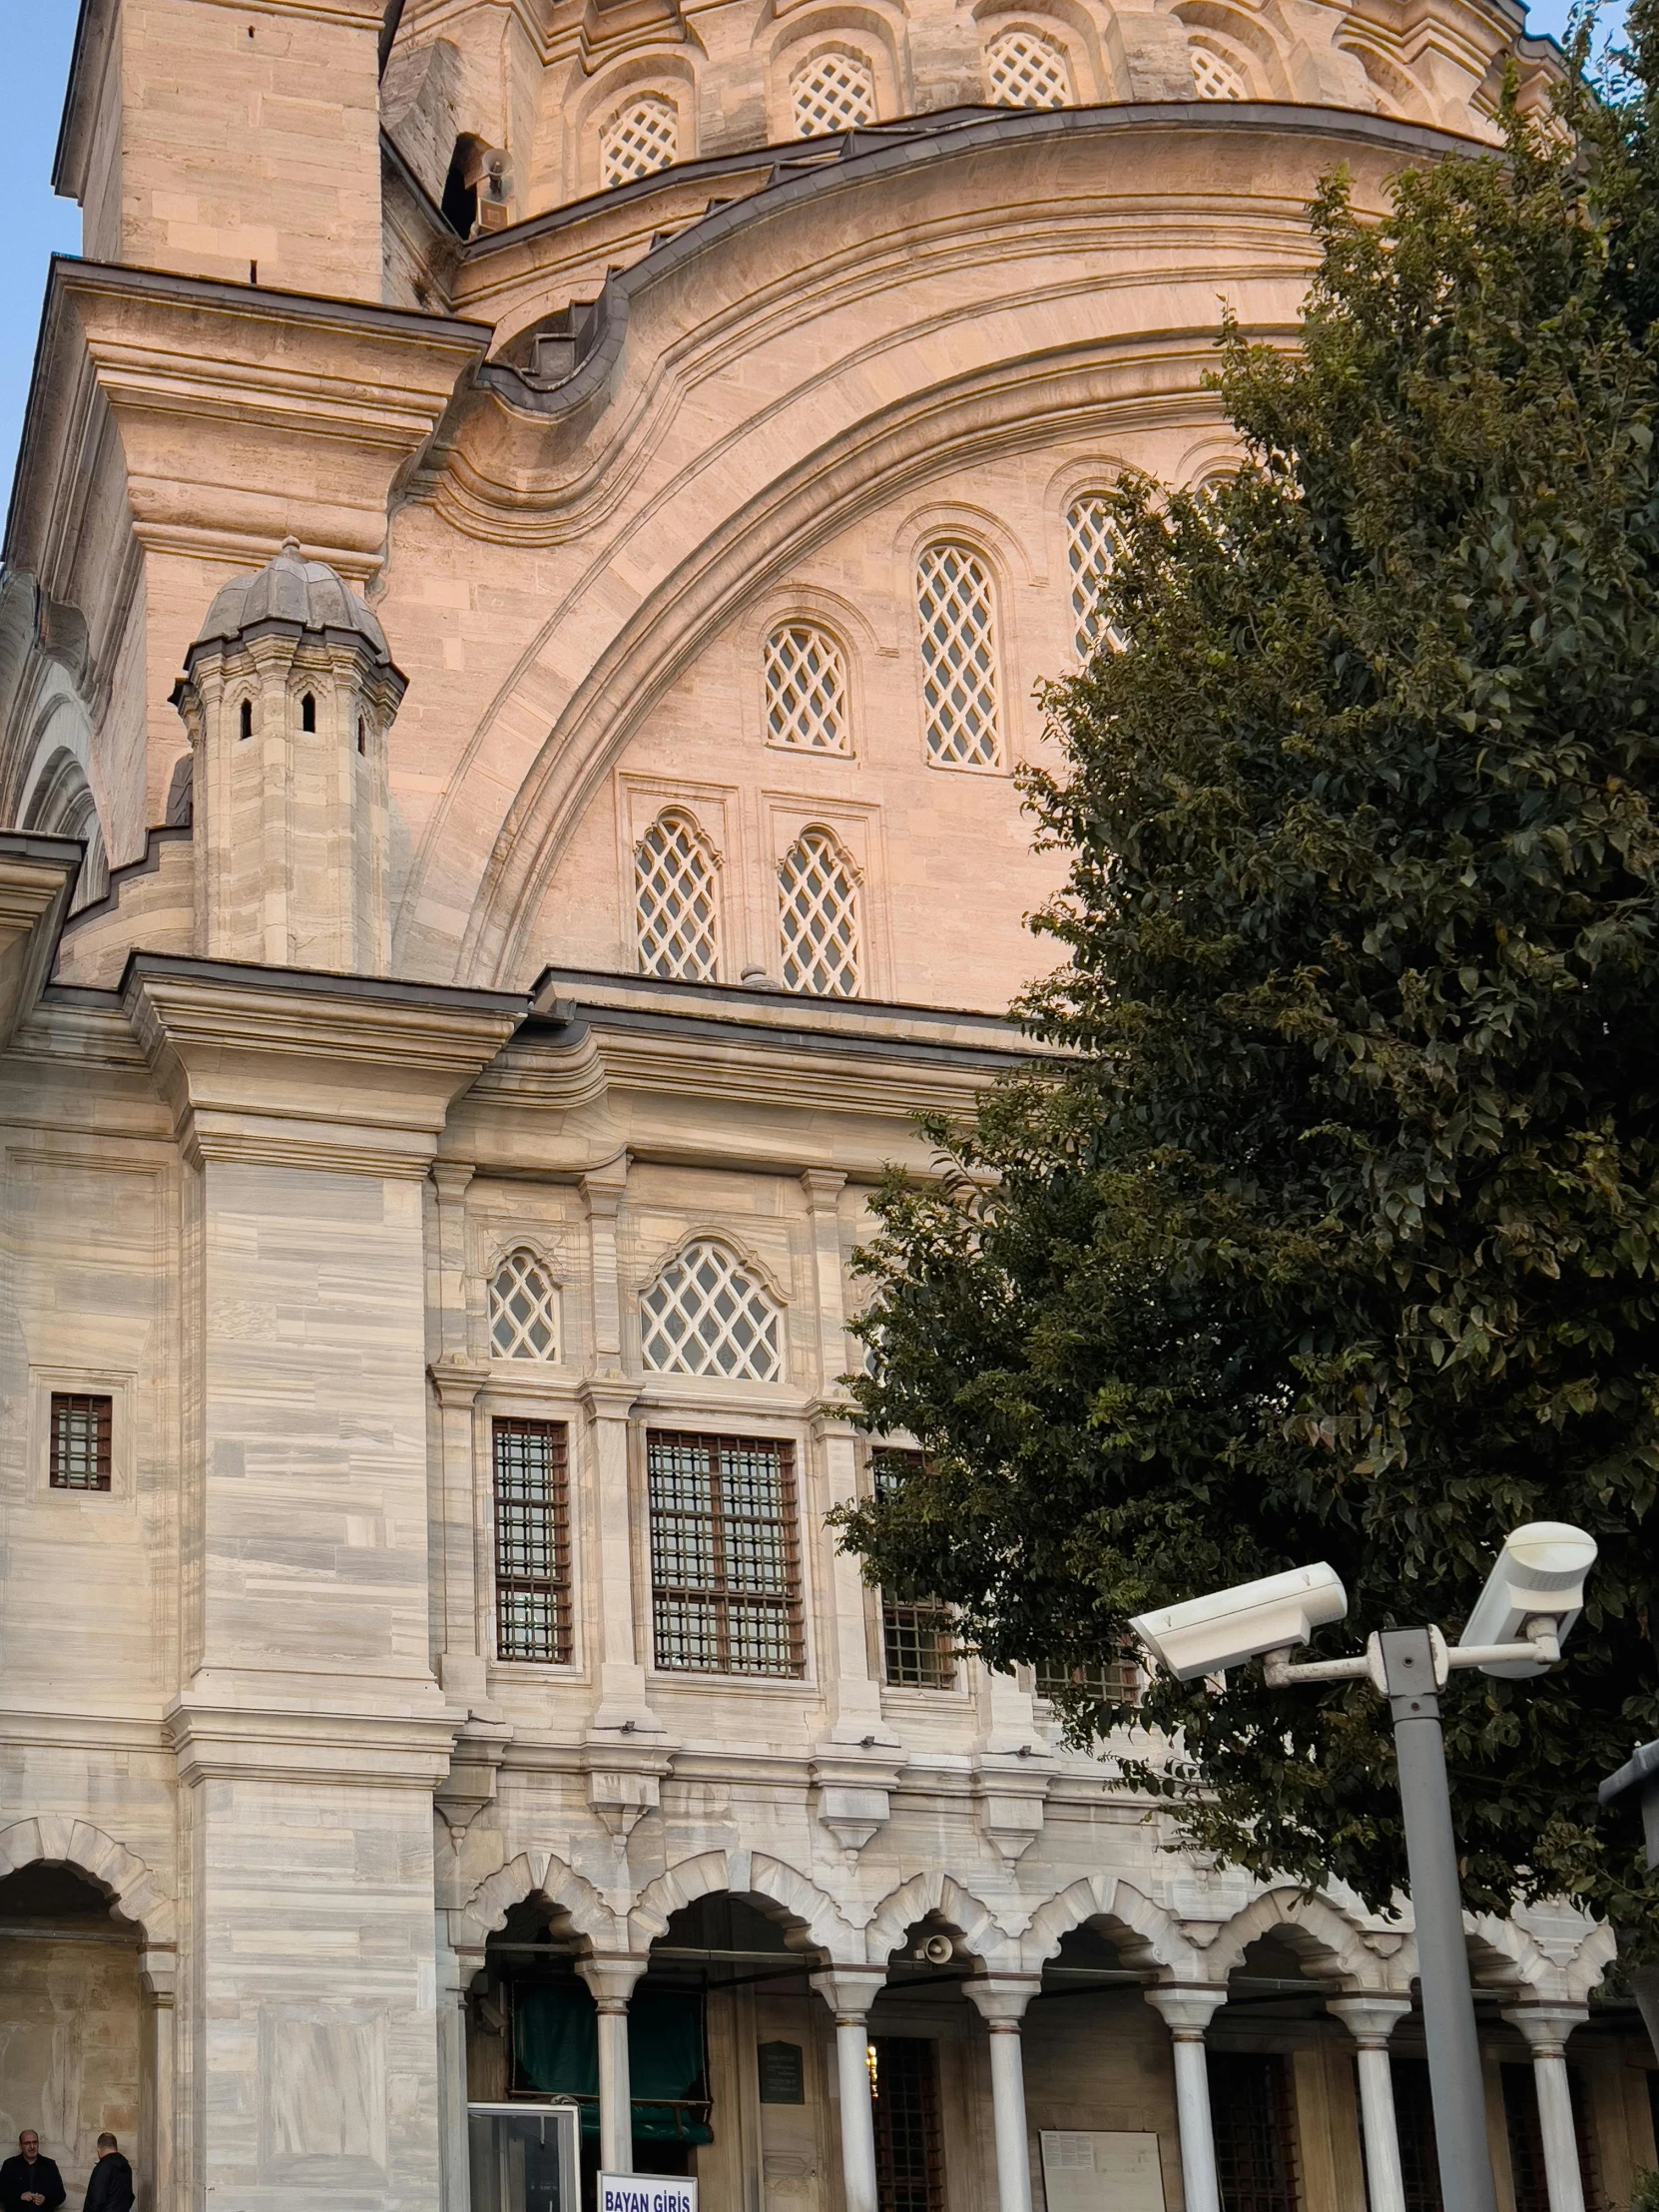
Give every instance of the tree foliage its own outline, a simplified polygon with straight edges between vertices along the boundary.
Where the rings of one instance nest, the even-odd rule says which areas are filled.
[[[1067,958],[1019,1011],[1052,1059],[987,1095],[970,1129],[931,1126],[946,1171],[932,1183],[891,1177],[877,1198],[863,1418],[924,1443],[927,1466],[838,1518],[871,1579],[948,1598],[990,1662],[1113,1660],[1134,1612],[1314,1559],[1330,1559],[1351,1592],[1342,1650],[1387,1624],[1462,1624],[1506,1530],[1538,1517],[1582,1523],[1602,1545],[1587,1611],[1558,1671],[1524,1684],[1456,1674],[1443,1702],[1468,1901],[1483,1910],[1563,1889],[1654,1939],[1659,1896],[1643,1879],[1635,1813],[1598,1814],[1596,1783],[1659,1725],[1659,484],[1653,447],[1659,383],[1659,0],[1637,0],[1629,75],[1601,102],[1568,95],[1576,146],[1509,116],[1507,150],[1400,175],[1382,223],[1358,219],[1339,176],[1311,211],[1319,259],[1294,355],[1225,332],[1217,384],[1246,456],[1236,478],[1206,496],[1130,479],[1112,498],[1120,554],[1101,607],[1120,645],[1046,695],[1061,768],[1025,780],[1042,836],[1070,855],[1066,888],[1036,920]],[[1386,1713],[1365,1685],[1268,1691],[1250,1667],[1216,1693],[1156,1682],[1139,1716],[1180,1739],[1189,1768],[1141,1737],[1131,1773],[1182,1802],[1189,1836],[1252,1870],[1347,1881],[1379,1908],[1404,1880]],[[1083,1734],[1127,1716],[1076,1693],[1068,1717]]]

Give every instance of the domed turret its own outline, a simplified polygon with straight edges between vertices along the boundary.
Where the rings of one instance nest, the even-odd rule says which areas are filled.
[[[210,956],[373,974],[386,968],[387,736],[405,687],[378,622],[355,592],[327,564],[307,559],[291,537],[262,570],[234,578],[219,590],[186,656],[186,671],[172,695],[191,735],[193,802],[199,836],[198,943]]]

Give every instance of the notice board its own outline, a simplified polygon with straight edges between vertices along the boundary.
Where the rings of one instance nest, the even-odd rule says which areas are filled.
[[[1166,2212],[1158,2136],[1152,2132],[1044,2131],[1039,2135],[1047,2212]]]

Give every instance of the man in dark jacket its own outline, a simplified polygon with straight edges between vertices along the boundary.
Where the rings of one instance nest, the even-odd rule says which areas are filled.
[[[116,2135],[105,2132],[98,2137],[98,2154],[87,2189],[84,2212],[130,2212],[134,2202],[132,2171],[128,2160],[119,2150]]]
[[[6,2160],[0,2167],[0,2212],[53,2212],[65,2202],[65,2191],[56,2162],[40,2153],[38,2133],[25,2129],[19,2136],[19,2154]]]

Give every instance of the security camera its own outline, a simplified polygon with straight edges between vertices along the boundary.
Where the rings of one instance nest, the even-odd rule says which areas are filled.
[[[1349,1604],[1341,1579],[1328,1564],[1319,1563],[1224,1590],[1134,1618],[1129,1626],[1156,1661],[1178,1680],[1187,1681],[1218,1672],[1261,1654],[1307,1643],[1316,1628],[1345,1618]]]
[[[955,1955],[955,1947],[951,1937],[936,1934],[925,1938],[918,1946],[918,1955],[924,1961],[935,1966],[941,1966],[950,1962]]]
[[[1586,1532],[1570,1524],[1539,1522],[1519,1527],[1508,1536],[1455,1649],[1463,1651],[1531,1640],[1536,1632],[1527,1625],[1537,1620],[1552,1632],[1557,1648],[1569,1633],[1581,1610],[1584,1578],[1597,1556],[1597,1544]],[[1497,1678],[1526,1679],[1548,1671],[1549,1656],[1513,1656],[1478,1663],[1481,1671]]]

